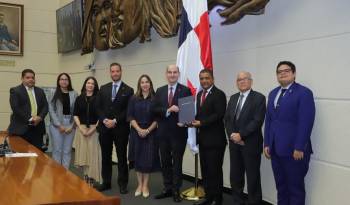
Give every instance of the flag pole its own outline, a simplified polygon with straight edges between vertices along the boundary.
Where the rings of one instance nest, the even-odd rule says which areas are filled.
[[[198,180],[199,182],[198,175],[198,153],[196,153],[195,156],[195,182],[194,187],[192,187],[186,190],[181,193],[182,198],[186,199],[187,200],[193,201],[197,201],[204,197],[205,195],[204,190],[200,185],[199,187]]]

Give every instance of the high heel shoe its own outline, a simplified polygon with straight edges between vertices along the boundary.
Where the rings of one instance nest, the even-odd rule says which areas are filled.
[[[143,193],[140,191],[136,190],[135,193],[135,197],[139,196]]]
[[[150,194],[149,192],[142,192],[142,195],[144,198],[148,198]]]

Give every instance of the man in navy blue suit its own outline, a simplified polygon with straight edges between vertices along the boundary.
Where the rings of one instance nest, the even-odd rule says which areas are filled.
[[[282,61],[277,66],[276,72],[278,82],[281,85],[271,91],[268,98],[268,102],[265,123],[264,153],[267,158],[271,159],[272,166],[278,195],[278,205],[301,205],[305,204],[305,190],[304,179],[307,173],[309,167],[310,155],[313,153],[310,139],[315,117],[315,105],[312,91],[306,87],[300,84],[295,82],[296,72],[295,66],[292,62],[286,61]]]

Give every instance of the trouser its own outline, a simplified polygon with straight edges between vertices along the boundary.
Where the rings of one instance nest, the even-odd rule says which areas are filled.
[[[262,199],[261,180],[260,175],[261,153],[257,152],[248,152],[240,145],[235,144],[231,141],[229,146],[230,154],[230,181],[232,190],[233,198],[233,204],[244,204],[244,194],[243,194],[245,183],[245,173],[247,178],[248,199],[247,204],[260,204]]]
[[[159,146],[160,148],[161,165],[162,169],[163,179],[164,186],[167,191],[178,191],[182,185],[182,167],[183,157],[186,145],[186,138],[182,136],[160,136]]]
[[[52,156],[54,160],[61,164],[67,169],[69,169],[69,167],[71,159],[71,154],[73,141],[75,133],[75,129],[74,129],[69,133],[68,134],[64,133],[60,133],[59,129],[52,124],[49,127],[52,138],[53,147]],[[69,116],[65,116],[62,122],[62,126],[67,127],[71,126],[70,119],[72,118]]]
[[[128,135],[116,136],[111,129],[104,133],[99,135],[99,139],[101,148],[102,158],[102,176],[104,184],[111,184],[112,172],[112,157],[113,143],[114,143],[118,160],[118,186],[126,186],[128,182],[128,172],[127,155]]]
[[[275,155],[271,155],[271,160],[277,191],[278,201],[278,205],[305,205],[305,195],[306,197],[304,179],[308,171],[309,167],[310,155],[304,155],[303,160],[294,160],[292,156],[283,157]]]
[[[219,147],[214,147],[206,148],[199,145],[199,149],[200,161],[201,171],[203,182],[203,184],[207,199],[222,200],[223,182],[223,170],[222,168],[225,150],[225,146]]]

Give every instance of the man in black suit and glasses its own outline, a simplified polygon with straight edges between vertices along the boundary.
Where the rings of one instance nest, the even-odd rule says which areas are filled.
[[[160,199],[173,196],[173,199],[176,203],[181,201],[179,190],[182,184],[182,162],[187,140],[187,128],[178,126],[178,114],[179,110],[178,103],[178,98],[186,97],[191,95],[190,89],[178,82],[179,74],[179,68],[175,65],[169,65],[166,70],[166,76],[168,84],[157,89],[155,99],[154,111],[158,118],[158,128],[157,133],[159,137],[159,141],[164,188],[161,194],[155,196],[156,199]]]
[[[41,149],[43,145],[43,136],[45,133],[45,126],[44,119],[48,112],[48,103],[44,91],[40,88],[35,86],[35,72],[30,69],[26,69],[22,71],[22,78],[21,76],[22,83],[16,87],[10,88],[10,104],[12,111],[10,122],[8,129],[9,135],[15,135],[20,136],[33,145],[39,149]]]
[[[197,94],[196,107],[197,111],[196,120],[191,124],[195,127],[197,127],[197,142],[199,145],[199,150],[201,171],[205,193],[206,195],[204,200],[198,203],[194,203],[197,205],[222,205],[223,173],[222,168],[226,144],[227,144],[223,119],[225,114],[226,104],[226,96],[224,92],[217,88],[214,84],[213,71],[206,69],[200,71],[199,76],[200,84],[203,90]]]
[[[252,78],[250,72],[239,72],[236,81],[239,92],[231,96],[227,108],[225,116],[225,125],[227,134],[229,138],[230,162],[230,180],[233,193],[233,204],[236,205],[246,204],[253,205],[260,205],[262,200],[260,173],[260,167],[262,150],[263,144],[262,127],[266,110],[266,105],[265,96],[258,92],[252,90]],[[245,179],[245,172],[247,177],[248,193],[248,201],[244,203],[243,194]]]
[[[122,73],[122,66],[118,63],[112,63],[110,66],[110,75],[112,80],[113,81],[102,86],[97,96],[97,110],[99,117],[98,132],[99,130],[99,138],[102,154],[102,171],[103,185],[97,188],[100,191],[111,189],[112,165],[112,158],[113,142],[115,146],[118,160],[118,184],[120,188],[120,193],[125,194],[129,191],[127,190],[128,176],[127,151],[128,139],[130,128],[129,124],[126,120],[126,116],[127,106],[130,98],[134,93],[133,89],[121,81]]]

